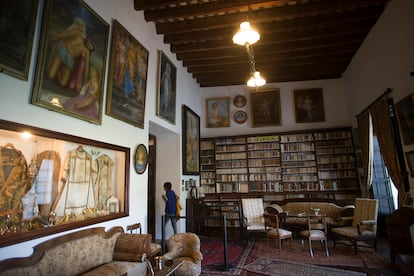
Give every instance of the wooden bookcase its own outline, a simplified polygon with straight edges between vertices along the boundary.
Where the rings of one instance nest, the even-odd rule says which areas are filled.
[[[352,136],[351,127],[318,130],[300,131],[284,133],[274,133],[259,135],[250,135],[226,137],[219,137],[202,139],[200,156],[201,160],[201,167],[200,192],[201,196],[212,195],[222,196],[227,193],[245,194],[262,196],[268,202],[310,198],[332,200],[345,200],[359,195],[359,184],[357,174],[355,154]]]
[[[215,141],[215,150],[216,172],[216,193],[229,192],[249,192],[248,179],[248,169],[246,137],[232,137],[228,138],[217,138]]]
[[[266,136],[253,136],[247,137],[248,164],[249,180],[249,192],[262,192],[260,191],[268,192],[281,191],[281,174],[280,151],[280,135],[268,135]]]
[[[201,140],[200,143],[200,193],[204,194],[207,193],[216,193],[216,177],[215,154],[215,142],[211,140]]]

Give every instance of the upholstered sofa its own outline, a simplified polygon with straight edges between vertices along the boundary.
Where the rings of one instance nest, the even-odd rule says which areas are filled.
[[[307,218],[306,214],[312,214],[314,209],[318,208],[321,214],[326,216],[326,221],[329,228],[348,225],[352,223],[353,214],[354,206],[350,205],[343,207],[330,202],[296,202],[288,202],[283,205],[273,204],[266,207],[266,212],[273,213],[277,212],[282,214],[283,222],[286,225],[307,225]]]
[[[151,234],[125,234],[123,228],[118,226],[112,228],[106,232],[104,227],[92,228],[75,232],[57,237],[46,241],[34,247],[34,253],[30,256],[22,258],[15,258],[4,260],[0,262],[0,275],[31,275],[62,275],[66,276],[75,275],[147,275],[147,269],[146,256],[151,254]]]

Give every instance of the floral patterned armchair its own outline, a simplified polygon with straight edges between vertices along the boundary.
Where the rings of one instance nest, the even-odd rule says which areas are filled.
[[[168,260],[179,259],[177,260],[182,260],[185,262],[176,270],[176,275],[181,276],[181,275],[186,276],[201,275],[201,262],[203,258],[202,254],[200,250],[200,239],[196,234],[192,233],[178,233],[173,235],[167,240],[166,244],[167,252],[163,255],[163,259]]]

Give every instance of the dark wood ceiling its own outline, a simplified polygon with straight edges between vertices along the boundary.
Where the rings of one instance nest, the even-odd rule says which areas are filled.
[[[385,8],[387,0],[277,0],[271,1],[255,0],[134,0],[134,8],[138,11],[143,10],[147,22],[154,22],[157,34],[164,35],[164,42],[170,44],[171,50],[198,82],[201,87],[209,87],[245,84],[249,76],[249,62],[245,47],[232,43],[232,36],[238,31],[240,23],[249,19],[252,26],[260,32],[261,39],[253,45],[256,67],[269,83],[323,79],[340,78],[363,41]]]

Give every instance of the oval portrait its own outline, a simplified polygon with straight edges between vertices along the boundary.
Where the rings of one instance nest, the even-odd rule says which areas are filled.
[[[236,111],[234,114],[234,121],[239,124],[242,124],[246,122],[247,118],[247,113],[243,111]]]
[[[239,108],[244,107],[246,104],[246,99],[245,97],[241,95],[237,95],[234,99],[234,105]]]
[[[134,160],[135,162],[134,167],[137,173],[140,174],[144,173],[146,169],[147,165],[147,150],[144,144],[139,144],[136,149],[135,152]]]

